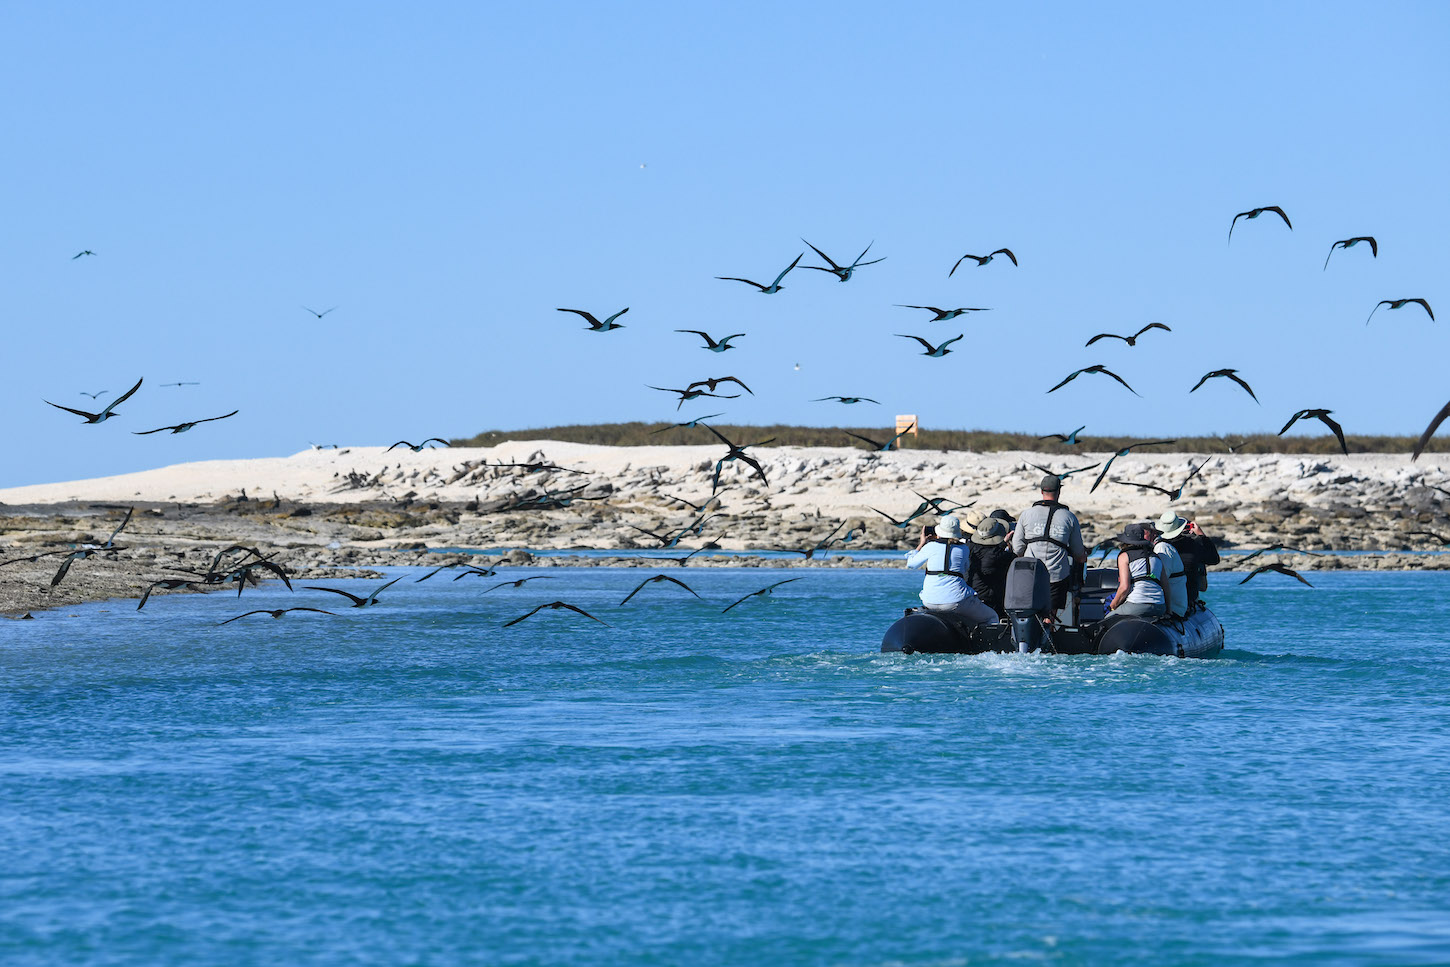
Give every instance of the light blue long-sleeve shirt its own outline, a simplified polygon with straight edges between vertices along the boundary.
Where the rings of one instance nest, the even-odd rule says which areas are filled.
[[[931,541],[919,549],[911,551],[906,558],[907,566],[911,568],[925,567],[932,571],[953,570],[964,576],[968,574],[970,559],[969,546],[964,543],[952,544],[949,548],[941,542]],[[923,587],[920,596],[925,605],[951,605],[977,595],[965,578],[947,574],[929,574],[924,577]],[[949,550],[950,568],[942,564]]]

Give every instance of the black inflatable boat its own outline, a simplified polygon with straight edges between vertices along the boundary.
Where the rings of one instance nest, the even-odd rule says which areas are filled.
[[[1048,574],[1042,562],[1032,558],[1015,559],[1009,571],[1005,599],[1006,618],[994,624],[972,626],[954,613],[940,613],[921,608],[910,609],[886,631],[881,647],[882,652],[974,654],[990,652],[1042,652],[1065,654],[1109,654],[1120,652],[1196,658],[1214,658],[1224,649],[1224,628],[1212,611],[1201,605],[1184,619],[1104,616],[1116,589],[1118,573],[1114,568],[1087,569],[1081,588],[1072,596],[1049,630],[1037,616],[1050,606]]]

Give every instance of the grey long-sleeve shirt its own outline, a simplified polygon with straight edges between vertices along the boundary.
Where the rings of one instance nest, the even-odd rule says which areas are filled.
[[[1059,504],[1051,519],[1051,538],[1062,543],[1066,548],[1047,540],[1036,540],[1029,543],[1029,539],[1044,535],[1052,508],[1046,501],[1038,501],[1019,515],[1012,541],[1012,549],[1018,556],[1030,556],[1042,560],[1047,567],[1050,580],[1054,582],[1066,579],[1071,573],[1074,558],[1082,559],[1087,556],[1078,519],[1065,505]]]

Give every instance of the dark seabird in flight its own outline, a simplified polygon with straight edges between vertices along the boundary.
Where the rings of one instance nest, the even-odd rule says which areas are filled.
[[[751,395],[754,395],[752,390],[741,380],[732,376],[725,376],[727,377],[709,378],[693,382],[688,385],[687,389],[691,390],[702,386],[708,389],[712,393],[716,390],[719,384],[729,382],[734,383],[739,386]]]
[[[1412,461],[1417,460],[1423,451],[1428,442],[1442,423],[1450,414],[1450,402],[1447,402],[1432,419],[1418,439],[1412,453]]]
[[[325,591],[338,594],[349,599],[352,603],[351,607],[363,607],[377,604],[379,595],[382,591],[401,580],[401,576],[384,583],[365,597],[361,597],[339,589],[317,586],[304,586],[304,589]]]
[[[1092,373],[1106,375],[1117,381],[1136,395],[1142,395],[1136,393],[1128,383],[1116,374],[1108,370],[1103,365],[1099,364],[1072,372],[1060,382],[1046,392],[1050,393],[1055,391],[1085,373]]]
[[[879,442],[867,437],[848,431],[841,431],[848,435],[871,445],[872,448],[878,451],[887,451],[891,449],[898,440],[915,428],[916,425],[914,421],[908,427],[901,431],[884,443]]]
[[[728,447],[727,454],[716,462],[712,484],[712,495],[718,488],[719,475],[724,464],[728,462],[739,461],[751,467],[768,487],[768,480],[761,464],[754,458],[745,452],[749,447],[760,446],[774,441],[773,437],[753,444],[741,445],[736,445],[713,427],[707,424],[701,424]]]
[[[1076,468],[1061,472],[1054,471],[1042,466],[1028,463],[1028,466],[1041,471],[1045,474],[1055,476],[1060,482],[1064,481],[1070,476],[1076,473],[1085,472],[1100,466],[1101,464],[1097,463],[1084,467]]]
[[[333,615],[334,613],[326,610],[308,607],[294,607],[282,609],[263,609],[246,612],[218,624],[224,625],[248,616],[256,614],[267,614],[276,619],[281,618],[284,614],[292,612],[312,612]]]
[[[1100,340],[1107,338],[1114,338],[1122,340],[1130,347],[1135,346],[1138,338],[1148,331],[1154,329],[1159,329],[1170,332],[1171,328],[1161,322],[1154,322],[1146,325],[1135,333],[1127,336],[1110,333],[1099,333],[1088,340],[1085,346],[1090,346]]]
[[[556,601],[541,605],[524,615],[505,623],[502,627],[508,627],[519,623],[546,609],[558,610],[563,609],[571,611],[609,627],[608,623],[601,620],[581,609],[565,602]]]
[[[705,348],[713,352],[720,353],[737,347],[729,345],[731,339],[743,337],[746,333],[741,333],[728,335],[717,341],[704,331],[692,330],[674,330],[678,333],[687,333],[699,335],[705,340]]]
[[[175,382],[156,384],[163,387],[177,387],[193,385],[200,385],[200,382],[192,381],[182,381],[178,382]]]
[[[948,321],[969,312],[992,311],[988,308],[962,307],[950,309],[929,306],[917,305],[895,304],[899,307],[927,310],[935,313],[934,318],[928,321],[934,322],[941,321]]]
[[[836,401],[845,404],[853,404],[861,402],[868,402],[879,405],[879,401],[871,398],[847,396],[829,396],[831,397],[819,398],[811,401]]]
[[[492,586],[481,593],[486,594],[497,589],[510,586],[516,588],[522,587],[526,583],[533,580],[546,579],[558,579],[554,576],[546,575],[534,575],[515,580],[502,582]]]
[[[96,254],[94,251],[87,249],[79,252],[71,258],[75,260],[83,256],[95,256]]]
[[[1068,434],[1049,433],[1036,437],[1040,440],[1052,438],[1066,445],[1075,445],[1079,442],[1077,438],[1079,433],[1085,428],[1085,424],[1075,429]]]
[[[750,593],[735,601],[721,612],[723,614],[753,597],[759,596],[763,596],[772,594],[774,589],[786,583],[790,583],[802,579],[800,578],[792,578],[777,582],[759,590]]]
[[[1196,467],[1193,467],[1188,475],[1178,487],[1170,489],[1151,483],[1125,480],[1120,478],[1109,478],[1115,483],[1161,492],[1168,496],[1170,503],[1174,502],[1181,498],[1183,490],[1200,472],[1208,461],[1206,459]]]
[[[80,391],[80,395],[84,395],[89,397],[93,400],[109,391],[104,389],[95,393],[92,393],[84,391]]]
[[[702,397],[732,399],[739,398],[739,394],[718,394],[690,388],[683,389],[659,387],[647,384],[648,388],[666,392],[676,393],[680,395],[680,399],[677,405],[677,411],[682,406],[683,402]]]
[[[1231,224],[1228,239],[1231,243],[1232,232],[1239,218],[1255,219],[1266,212],[1273,212],[1280,216],[1291,231],[1292,225],[1288,217],[1280,206],[1267,206],[1259,208],[1255,208],[1245,212],[1238,213]]]
[[[820,266],[805,266],[805,268],[829,272],[836,275],[841,282],[845,282],[850,279],[855,269],[883,261],[885,257],[867,262],[861,261],[874,243],[869,244],[850,266],[842,266],[836,263],[820,250],[806,240],[802,239],[811,248],[824,260],[828,263],[828,267]]]
[[[337,305],[321,312],[318,312],[304,305],[302,308],[310,313],[320,320],[326,315],[338,308]]]
[[[429,443],[437,443],[444,447],[450,446],[447,441],[440,438],[428,438],[417,445],[405,440],[401,440],[390,446],[385,452],[389,451],[400,446],[406,447],[413,452],[420,452],[426,448]]]
[[[452,562],[436,567],[414,582],[421,583],[444,570],[460,567],[476,571],[485,576],[496,575],[495,571],[490,568],[479,568],[474,565],[461,562]],[[455,576],[454,580],[459,579]],[[461,573],[460,577],[465,575]]]
[[[48,404],[80,416],[84,417],[87,424],[96,424],[104,422],[116,414],[113,412],[116,406],[123,402],[138,390],[145,378],[139,379],[137,383],[123,394],[114,400],[104,409],[98,413],[91,413],[53,403],[45,399]]]
[[[1090,489],[1090,493],[1096,490],[1106,475],[1113,462],[1119,457],[1128,455],[1134,448],[1159,445],[1167,445],[1178,442],[1174,440],[1153,441],[1131,444],[1115,452],[1106,463]]]
[[[1203,385],[1210,378],[1228,378],[1239,385],[1253,398],[1255,402],[1259,403],[1253,389],[1243,379],[1236,375],[1238,371],[1234,369],[1219,369],[1204,374],[1196,384],[1190,389],[1190,393],[1195,391]]]
[[[946,340],[938,345],[934,346],[924,338],[918,336],[905,334],[893,334],[900,337],[914,339],[924,347],[923,355],[940,358],[954,350],[946,348],[951,344],[963,338],[965,334],[960,334],[956,337]]]
[[[186,422],[176,425],[163,427],[146,431],[132,431],[134,435],[147,435],[169,430],[172,434],[176,434],[188,431],[200,423],[216,421],[228,418],[237,414],[240,410],[234,410],[229,413],[218,417]]]
[[[138,611],[142,609],[149,599],[155,589],[174,590],[184,587],[194,589],[201,586],[194,581],[187,579],[164,579],[152,583],[146,588],[137,606]]]
[[[737,277],[716,277],[717,279],[742,282],[754,286],[764,294],[774,294],[782,289],[781,280],[798,264],[804,253],[800,253],[791,264],[781,271],[768,287],[748,279]]]
[[[669,582],[679,586],[698,598],[701,597],[682,581],[664,574],[659,574],[642,580],[620,603],[621,606],[625,604],[647,585],[659,582]]]
[[[1010,249],[1000,248],[985,256],[980,256],[969,254],[964,255],[954,264],[953,268],[949,273],[950,278],[963,261],[971,259],[977,263],[977,267],[981,267],[993,261],[994,257],[999,254],[1006,255],[1015,267],[1019,264],[1015,255]]]
[[[700,421],[724,415],[723,413],[719,413],[702,416],[686,422],[667,425],[650,432],[656,434],[670,429],[679,428],[693,428],[699,425]]]
[[[1320,553],[1297,548],[1279,543],[1258,549],[1240,559],[1242,563],[1250,561],[1266,553],[1281,552],[1279,551],[1312,556],[1324,556]]]
[[[1284,564],[1276,562],[1270,564],[1259,566],[1238,583],[1242,585],[1261,573],[1272,572],[1283,574],[1293,577],[1300,582],[1312,588],[1312,584],[1302,577],[1298,572]]]
[[[589,323],[588,329],[592,331],[605,332],[624,327],[613,321],[629,311],[628,306],[609,316],[602,322],[589,312],[576,309],[558,308],[557,311],[573,313],[582,317]]]
[[[1366,321],[1367,326],[1374,314],[1380,306],[1388,306],[1390,310],[1397,310],[1409,303],[1416,303],[1421,305],[1427,313],[1432,323],[1435,317],[1432,309],[1425,298],[1403,298],[1405,299],[1382,300],[1377,304]]]
[[[1294,414],[1277,434],[1281,436],[1296,422],[1302,419],[1318,419],[1333,432],[1339,443],[1344,454],[1348,455],[1347,446],[1341,425],[1328,416],[1334,411],[1325,409],[1302,409]]]
[[[1324,269],[1327,270],[1327,264],[1334,251],[1339,248],[1348,249],[1361,242],[1368,242],[1372,253],[1372,258],[1377,258],[1377,242],[1373,237],[1367,236],[1362,236],[1336,241],[1332,244],[1324,264]]]

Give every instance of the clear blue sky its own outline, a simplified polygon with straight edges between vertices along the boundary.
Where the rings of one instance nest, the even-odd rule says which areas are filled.
[[[288,454],[315,442],[359,445],[564,423],[675,418],[673,399],[648,389],[731,373],[748,381],[755,398],[685,403],[684,416],[725,410],[729,422],[890,424],[895,413],[918,413],[926,427],[1176,435],[1277,429],[1298,407],[1331,407],[1349,431],[1415,434],[1448,397],[1444,331],[1414,305],[1364,321],[1378,299],[1421,297],[1450,312],[1447,159],[1450,5],[1347,3],[1087,6],[1079,4],[374,4],[7,4],[0,12],[3,219],[0,300],[6,362],[0,393],[9,439],[0,486],[110,474],[189,460]],[[846,283],[798,269],[772,297],[714,275],[769,279],[802,250],[802,235],[835,257],[887,256]],[[142,375],[147,383],[114,420],[93,427],[42,403],[90,404],[80,391],[123,390]],[[596,335],[556,308],[630,309],[624,330]],[[1096,362],[1123,374],[1145,398],[1090,375],[1045,396],[1065,373]],[[1138,344],[1082,344],[1096,331],[1130,332],[1155,319],[1173,327]],[[894,332],[943,338],[968,333],[945,359],[924,358]],[[941,324],[895,303],[991,307],[993,311]],[[946,275],[958,256],[1007,245],[1022,267],[1002,261]],[[1236,366],[1264,405],[1219,380],[1187,396],[1200,374]],[[178,435],[130,433],[236,409],[240,416]],[[1227,232],[1233,213],[1274,203],[1290,213],[1293,232],[1267,216]],[[676,328],[749,334],[720,356]],[[1380,240],[1378,261],[1362,246],[1323,261],[1333,240],[1366,233]],[[880,408],[808,402],[829,394],[875,396]],[[338,309],[318,322],[300,306]]]

